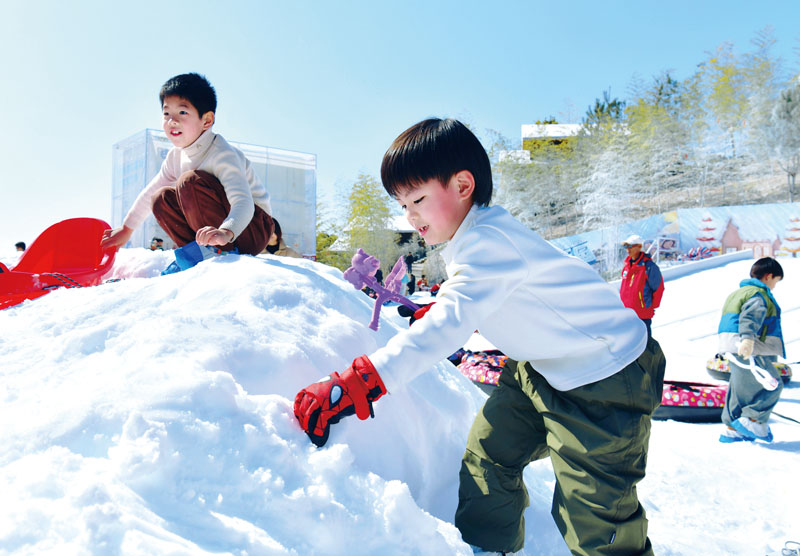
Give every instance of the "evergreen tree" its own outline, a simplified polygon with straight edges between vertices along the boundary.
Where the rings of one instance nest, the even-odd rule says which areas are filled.
[[[352,187],[347,200],[347,220],[345,236],[350,248],[350,257],[359,248],[381,260],[381,266],[385,273],[393,266],[401,252],[398,242],[398,234],[389,228],[393,209],[392,202],[379,182],[372,176],[365,174],[360,174]]]
[[[617,124],[623,121],[624,117],[625,102],[615,98],[610,98],[610,89],[603,92],[603,100],[596,99],[594,105],[588,108],[583,121],[584,126],[590,129],[599,126],[603,126]]]
[[[341,226],[337,225],[332,213],[332,204],[320,194],[317,201],[316,210],[317,233],[316,234],[316,260],[321,263],[335,267],[341,270],[346,270],[350,265],[351,253],[346,252],[341,249],[341,242],[337,242],[338,238],[342,235]]]

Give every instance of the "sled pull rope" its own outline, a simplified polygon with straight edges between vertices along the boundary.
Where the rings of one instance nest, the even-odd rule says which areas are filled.
[[[771,414],[784,419],[791,421],[795,423],[800,424],[800,420],[795,419],[791,417],[784,415],[774,411],[772,411]]]
[[[800,542],[794,541],[787,541],[784,546],[784,547],[781,551],[782,556],[800,556]]]
[[[42,273],[42,275],[47,276],[51,276],[62,282],[65,286],[70,287],[75,287],[80,288],[84,287],[78,282],[66,275],[61,273],[55,272],[50,272],[48,273]],[[53,285],[44,287],[45,290],[60,287],[62,287],[58,285]]]
[[[746,370],[750,370],[756,380],[766,389],[770,391],[777,389],[779,381],[764,369],[756,365],[753,356],[748,357],[749,363],[746,367],[735,355],[730,352],[726,352],[725,355],[728,361],[733,363],[740,368]]]

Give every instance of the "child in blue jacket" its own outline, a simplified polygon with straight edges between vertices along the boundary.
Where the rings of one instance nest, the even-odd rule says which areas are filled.
[[[773,436],[767,422],[774,407],[779,400],[782,388],[780,373],[774,365],[779,355],[785,356],[781,327],[781,310],[772,293],[777,284],[783,277],[783,268],[774,258],[766,257],[758,260],[751,266],[750,279],[741,281],[739,289],[732,293],[725,302],[718,330],[719,338],[719,353],[729,353],[730,379],[722,420],[726,427],[718,440],[725,443],[757,439],[771,443]],[[756,365],[777,380],[777,388],[769,390],[759,382],[749,368],[750,357]]]

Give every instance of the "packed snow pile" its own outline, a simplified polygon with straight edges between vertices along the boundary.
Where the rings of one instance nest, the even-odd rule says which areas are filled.
[[[12,553],[175,554],[348,554],[469,553],[450,519],[455,509],[457,472],[467,430],[482,398],[467,381],[442,362],[403,392],[393,393],[375,409],[379,418],[364,423],[349,418],[336,427],[326,449],[315,449],[296,423],[291,404],[297,390],[335,370],[343,371],[354,357],[377,348],[396,332],[395,324],[384,319],[379,333],[367,329],[372,301],[342,280],[339,271],[310,262],[282,258],[222,257],[175,275],[153,278],[168,263],[170,254],[140,250],[122,250],[114,275],[126,279],[93,288],[62,290],[0,313],[0,360],[4,361],[0,383],[2,446],[0,485],[6,501],[0,511],[0,548]]]
[[[112,276],[120,280],[90,288],[59,290],[0,313],[0,554],[61,554],[410,555],[472,554],[452,523],[457,501],[458,471],[469,427],[485,396],[445,360],[375,405],[376,418],[361,422],[351,416],[333,427],[328,445],[316,449],[298,426],[291,409],[296,391],[384,344],[408,322],[384,307],[378,332],[369,329],[373,300],[352,288],[337,270],[310,261],[263,256],[230,256],[211,259],[177,275],[157,276],[172,259],[172,253],[130,249],[120,251]],[[654,422],[648,473],[638,491],[651,520],[650,536],[658,554],[764,554],[799,534],[797,515],[800,425],[773,420],[774,444],[718,445],[718,426]],[[549,514],[554,480],[548,459],[531,464],[524,474],[532,503],[526,514],[526,555],[568,555]],[[662,311],[674,316],[703,297],[701,274],[668,284]],[[791,264],[775,295],[781,304],[800,279],[800,265]],[[664,341],[668,362],[685,326],[659,326],[657,313],[653,333],[675,334]],[[777,411],[800,415],[800,391],[788,387]],[[737,286],[745,271],[741,265],[723,284],[708,285],[723,294]],[[669,298],[673,283],[686,281],[685,299]],[[786,346],[790,357],[797,355],[797,343]],[[785,333],[797,338],[799,327]]]

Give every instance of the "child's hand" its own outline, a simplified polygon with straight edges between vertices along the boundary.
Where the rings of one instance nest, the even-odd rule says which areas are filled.
[[[739,355],[748,360],[752,354],[754,350],[754,340],[750,338],[742,339],[738,347],[738,355]]]
[[[340,375],[335,372],[298,392],[294,402],[294,413],[301,426],[315,445],[323,446],[327,441],[331,424],[337,423],[341,418],[355,414],[362,420],[369,418],[372,413],[372,403],[387,392],[380,377],[367,356],[362,356],[355,359],[350,367]]]
[[[198,230],[196,234],[196,242],[200,245],[212,245],[221,246],[226,245],[232,241],[234,237],[234,233],[230,230],[226,229],[219,229],[212,226],[207,226]]]
[[[122,226],[117,228],[104,231],[100,245],[102,249],[107,249],[115,247],[120,247],[126,244],[129,240],[133,233],[134,229],[124,226]]]
[[[415,311],[403,305],[397,307],[398,312],[402,317],[410,319],[409,326],[411,326],[415,321],[420,319],[431,309],[435,302],[431,302],[433,303],[420,305],[420,308]]]

